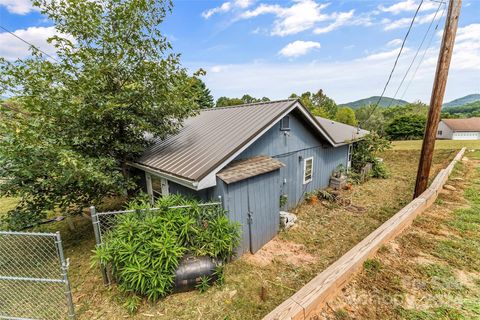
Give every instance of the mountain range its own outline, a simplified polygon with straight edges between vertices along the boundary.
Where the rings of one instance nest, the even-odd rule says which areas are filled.
[[[451,101],[443,104],[442,108],[448,108],[450,109],[456,107],[462,106],[473,103],[480,100],[480,94],[472,94],[462,97],[458,98]],[[362,99],[342,104],[339,106],[347,106],[353,109],[357,109],[363,106],[377,103],[380,97],[378,96],[373,96],[371,97]],[[403,100],[399,99],[395,99],[388,97],[382,97],[381,102],[380,100],[379,106],[384,107],[404,105],[410,102]]]

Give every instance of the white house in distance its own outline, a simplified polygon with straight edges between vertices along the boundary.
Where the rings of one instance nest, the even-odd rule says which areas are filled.
[[[462,140],[480,140],[480,117],[472,117],[474,118],[460,119],[442,119],[439,123],[436,139]]]

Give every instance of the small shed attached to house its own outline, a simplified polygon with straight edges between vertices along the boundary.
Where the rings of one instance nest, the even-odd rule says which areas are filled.
[[[255,252],[276,235],[279,227],[280,197],[287,198],[284,209],[295,207],[307,192],[328,186],[331,173],[340,165],[348,168],[353,143],[369,132],[326,119],[316,118],[296,99],[285,100],[203,110],[197,115],[186,120],[184,126],[178,133],[163,140],[155,140],[150,148],[136,161],[130,164],[141,178],[145,190],[153,197],[173,193],[178,193],[195,197],[205,201],[221,199],[230,219],[242,224],[242,241],[237,253]]]

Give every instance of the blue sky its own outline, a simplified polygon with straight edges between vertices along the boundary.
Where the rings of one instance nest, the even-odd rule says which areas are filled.
[[[192,73],[200,67],[208,71],[205,80],[216,99],[220,96],[240,96],[245,93],[279,99],[288,97],[292,92],[315,91],[321,88],[330,96],[340,103],[380,94],[393,64],[406,31],[420,0],[365,1],[329,1],[309,0],[283,1],[267,0],[189,1],[174,1],[174,9],[161,27],[171,42],[175,51],[182,54],[182,62]],[[412,100],[420,99],[425,102],[429,100],[444,18],[444,5],[435,0],[424,0],[392,81],[385,95],[393,97],[432,20],[433,24],[405,82],[398,91],[397,97]],[[480,0],[464,0],[455,50],[445,97],[446,101],[468,94],[480,92]],[[53,53],[44,40],[55,32],[51,23],[32,8],[29,0],[0,0],[0,24],[43,49]],[[26,46],[17,39],[5,33],[0,33],[0,55],[12,59],[24,57],[27,53]],[[414,74],[424,52],[425,58]],[[433,30],[439,22],[438,31]]]

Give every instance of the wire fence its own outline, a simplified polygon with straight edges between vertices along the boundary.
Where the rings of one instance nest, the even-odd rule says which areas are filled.
[[[75,319],[74,309],[68,276],[68,263],[64,257],[60,233],[35,233],[0,231],[0,319]]]
[[[166,209],[164,208],[154,208],[131,210],[101,212],[97,212],[95,207],[91,206],[90,210],[96,243],[97,247],[101,245],[106,234],[116,226],[119,215],[130,214],[141,214],[147,212],[156,213],[160,214]],[[194,206],[201,210],[211,210],[212,207],[219,210],[223,210],[222,202],[210,202],[208,203],[202,203]],[[105,285],[110,285],[112,282],[112,278],[107,269],[108,268],[101,267],[102,278]],[[192,205],[182,205],[180,206],[173,206],[166,208],[168,210],[179,210],[192,208]]]

